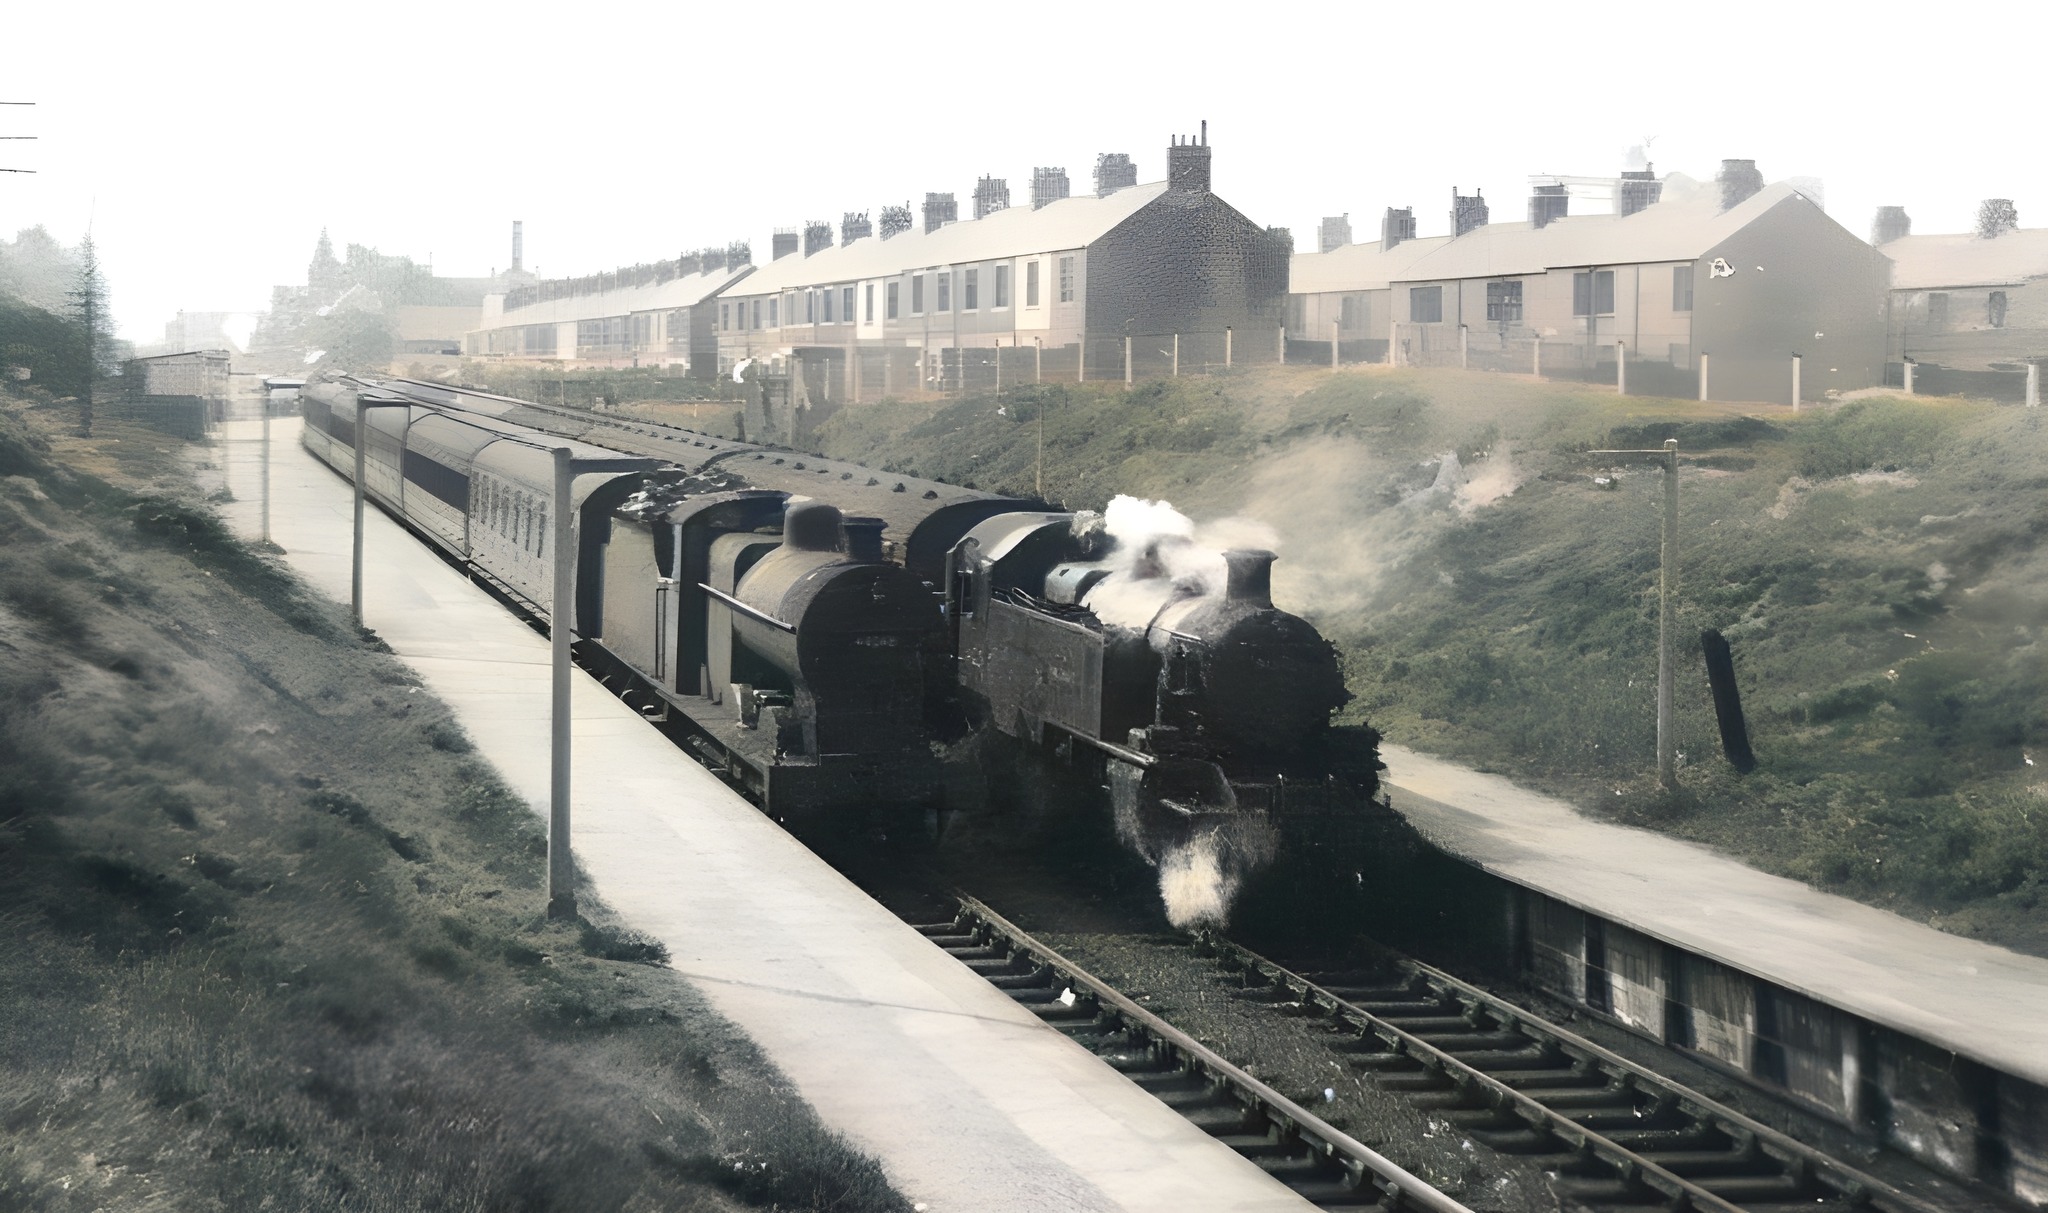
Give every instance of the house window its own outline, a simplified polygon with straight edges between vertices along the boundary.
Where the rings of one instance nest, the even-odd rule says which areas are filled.
[[[820,304],[820,322],[824,324],[833,324],[833,296],[831,290],[828,288],[818,292]]]
[[[1355,296],[1348,295],[1341,297],[1340,304],[1339,324],[1341,329],[1350,330],[1359,328],[1358,309],[1357,304],[1359,299]]]
[[[813,290],[805,291],[805,324],[813,324],[817,322],[816,306],[817,302],[817,292]]]
[[[762,326],[763,300],[757,299],[753,301],[752,329],[759,330]]]
[[[1409,288],[1411,323],[1434,323],[1442,321],[1442,286],[1433,286]]]
[[[1027,263],[1026,302],[1027,307],[1039,307],[1039,291],[1040,263],[1036,260]]]
[[[1988,298],[1988,322],[1991,328],[2005,328],[2007,308],[2007,296],[2005,291],[1993,291]]]
[[[951,271],[936,274],[936,311],[941,312],[947,312],[951,310],[950,292],[952,277]]]
[[[963,292],[962,311],[968,311],[978,310],[978,269],[970,268],[963,271]]]
[[[779,328],[779,308],[780,298],[776,297],[768,300],[768,315],[767,328]]]
[[[1594,271],[1574,274],[1574,316],[1612,315],[1614,311],[1614,271]]]
[[[1486,320],[1506,325],[1520,324],[1523,318],[1522,281],[1497,281],[1487,283]]]
[[[865,284],[864,291],[864,303],[863,322],[872,324],[874,320],[875,302],[875,293],[874,284]]]
[[[911,310],[913,315],[918,315],[924,313],[924,277],[921,273],[911,277]]]
[[[885,285],[885,318],[891,320],[899,318],[899,293],[900,283],[892,280]]]
[[[1948,323],[1948,311],[1949,297],[1947,293],[1929,293],[1927,300],[1927,317],[1929,325],[1944,326]]]
[[[1005,308],[1010,306],[1010,276],[1011,266],[1007,264],[998,264],[994,269],[994,308]]]
[[[730,310],[730,305],[725,303],[721,303],[719,317],[719,326],[721,330],[729,330],[731,327]]]
[[[1672,310],[1676,312],[1690,312],[1693,308],[1694,268],[1690,265],[1674,267],[1673,277]]]
[[[842,323],[854,323],[856,319],[856,287],[849,285],[842,288],[841,301]],[[870,298],[870,316],[872,310]]]
[[[1071,256],[1064,256],[1059,259],[1058,269],[1059,277],[1059,290],[1058,301],[1062,303],[1074,302],[1075,295],[1075,258]]]

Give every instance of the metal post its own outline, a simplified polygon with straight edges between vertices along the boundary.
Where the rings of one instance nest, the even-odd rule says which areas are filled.
[[[1627,395],[1626,374],[1626,343],[1617,339],[1615,345],[1617,356],[1617,395]]]
[[[1333,371],[1339,368],[1340,360],[1340,328],[1338,322],[1334,321],[1331,324],[1331,359],[1330,366]]]
[[[1678,549],[1678,445],[1676,438],[1664,441],[1665,465],[1663,515],[1661,533],[1659,643],[1659,677],[1657,697],[1657,756],[1659,781],[1666,788],[1676,787],[1676,738],[1674,712],[1675,663],[1673,649],[1675,637],[1675,603]]]
[[[1459,324],[1460,347],[1460,361],[1461,369],[1469,369],[1469,326],[1463,323]]]
[[[851,381],[849,396],[851,404],[859,404],[861,399],[862,380],[861,369],[861,351],[857,345],[849,348],[849,377]]]
[[[1132,352],[1132,338],[1126,334],[1124,341],[1124,381],[1128,387],[1134,382]]]
[[[1225,365],[1227,370],[1232,366],[1233,358],[1233,332],[1231,326],[1226,326],[1225,341]]]
[[[999,394],[1002,386],[1001,371],[1000,338],[994,338],[994,367],[995,391]]]
[[[1704,352],[1700,355],[1699,366],[1699,400],[1706,401],[1711,399],[1709,386],[1710,366],[1710,355]]]
[[[552,660],[550,809],[548,843],[548,918],[574,918],[577,914],[574,868],[570,844],[571,740],[571,631],[573,623],[574,536],[572,522],[572,481],[571,452],[566,447],[552,450],[554,471],[553,577],[549,621]]]
[[[1799,410],[1801,401],[1802,355],[1795,353],[1792,357],[1792,408],[1795,413]]]
[[[2038,362],[2030,361],[2027,366],[2025,404],[2028,408],[2039,407],[2040,401],[2040,366]]]
[[[1285,327],[1281,326],[1276,331],[1277,336],[1276,345],[1277,365],[1285,365],[1286,343],[1286,332]]]
[[[1532,343],[1533,359],[1533,376],[1540,378],[1542,374],[1541,349],[1541,338],[1539,334]]]
[[[1042,372],[1042,337],[1034,337],[1034,384],[1043,383]]]
[[[366,411],[358,400],[355,418],[354,448],[351,619],[353,625],[359,632],[364,626],[363,588],[365,497],[364,490],[366,434]]]
[[[1080,333],[1077,348],[1077,382],[1085,382],[1086,345],[1087,335],[1085,330]]]
[[[1173,336],[1172,350],[1171,377],[1177,378],[1180,356],[1180,335],[1176,332]]]
[[[1908,395],[1914,394],[1914,381],[1915,363],[1908,358],[1903,364],[1904,372],[1904,392]]]
[[[262,415],[261,472],[261,518],[262,540],[266,545],[271,542],[270,517],[270,466],[271,442],[270,409],[267,390],[261,399]]]

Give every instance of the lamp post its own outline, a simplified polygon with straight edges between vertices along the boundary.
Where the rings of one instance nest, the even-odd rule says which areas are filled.
[[[1666,788],[1676,787],[1676,740],[1674,710],[1675,659],[1673,654],[1678,545],[1678,440],[1667,439],[1660,450],[1594,450],[1588,454],[1627,456],[1656,456],[1664,467],[1660,557],[1657,716],[1657,762],[1659,783]]]

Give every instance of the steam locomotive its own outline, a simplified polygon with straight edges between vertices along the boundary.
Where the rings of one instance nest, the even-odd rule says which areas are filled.
[[[1224,837],[1253,861],[1276,845],[1278,822],[1370,799],[1379,767],[1370,729],[1340,737],[1329,717],[1347,698],[1333,648],[1306,622],[1271,605],[1269,552],[1230,552],[1216,580],[1173,579],[1157,551],[1129,552],[1093,516],[638,421],[607,419],[439,385],[342,378],[311,384],[302,395],[305,446],[345,476],[353,476],[356,442],[364,442],[365,494],[517,606],[551,625],[565,613],[583,660],[777,817],[799,821],[860,805],[941,806],[947,779],[934,743],[972,726],[1049,754],[1109,788],[1119,836],[1150,861],[1204,837]],[[550,599],[552,447],[581,458],[617,460],[621,451],[658,458],[655,470],[597,472],[574,479],[575,601],[562,613]],[[1149,595],[1158,605],[1142,622],[1105,622],[1088,604],[1095,590],[1114,584]]]

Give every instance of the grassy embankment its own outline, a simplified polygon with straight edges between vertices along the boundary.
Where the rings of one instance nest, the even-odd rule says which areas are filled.
[[[1037,474],[1041,411],[1047,495],[1093,509],[1117,492],[1167,498],[1201,520],[1249,515],[1278,531],[1276,598],[1312,618],[1343,648],[1354,705],[1392,740],[1472,762],[1569,796],[1593,811],[1710,843],[1768,869],[2036,952],[2048,954],[2048,788],[2040,769],[2048,690],[2040,637],[2048,619],[2048,436],[2037,413],[1962,401],[1871,399],[1807,410],[1632,398],[1506,376],[1442,371],[1270,369],[1138,386],[1041,387],[956,402],[885,402],[839,413],[823,428],[824,453],[987,488],[1029,492]],[[1683,450],[1680,719],[1683,791],[1662,795],[1652,781],[1659,473],[1647,465],[1619,472],[1615,491],[1597,488],[1589,448],[1654,446],[1676,436]],[[1761,769],[1741,778],[1722,761],[1697,636],[1711,626],[1731,641]]]
[[[282,566],[235,541],[192,495],[174,439],[103,421],[90,441],[68,437],[53,415],[0,397],[0,1024],[0,1207],[11,1209],[904,1209],[876,1166],[829,1133],[752,1045],[664,964],[660,947],[585,907],[593,922],[548,923],[541,912],[542,827],[400,663],[349,632],[342,611],[309,595]]]

